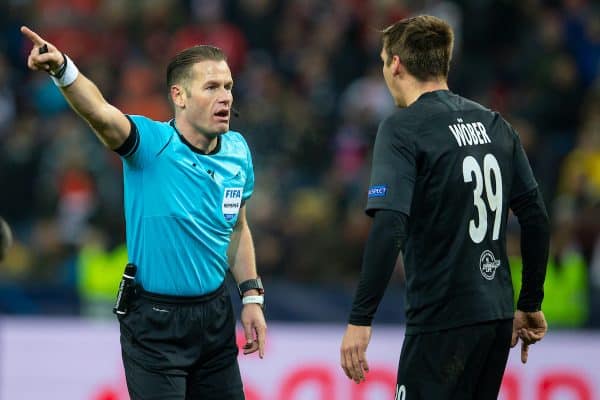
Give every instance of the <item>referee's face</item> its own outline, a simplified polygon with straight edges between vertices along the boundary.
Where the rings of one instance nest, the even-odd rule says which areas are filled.
[[[181,115],[200,133],[212,136],[228,132],[233,99],[232,94],[233,82],[231,72],[226,61],[217,61],[207,60],[195,64],[192,68],[193,74],[185,97],[185,105]]]

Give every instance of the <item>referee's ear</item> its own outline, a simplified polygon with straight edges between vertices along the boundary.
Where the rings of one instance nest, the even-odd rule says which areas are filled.
[[[186,93],[185,88],[184,89],[181,85],[175,84],[177,85],[172,85],[170,88],[170,99],[173,104],[176,108],[182,109],[185,108],[186,97]]]

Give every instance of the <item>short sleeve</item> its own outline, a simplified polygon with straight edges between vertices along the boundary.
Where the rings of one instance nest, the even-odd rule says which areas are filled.
[[[411,204],[417,174],[416,165],[416,155],[415,145],[411,138],[410,131],[396,123],[397,119],[388,118],[381,123],[377,134],[374,149],[367,205],[366,210],[367,214],[372,215],[374,211],[380,209],[394,210],[410,215]]]
[[[250,198],[253,192],[254,188],[255,180],[253,164],[252,155],[246,143],[247,160],[246,173],[246,180],[243,191],[243,200],[244,202]]]
[[[142,168],[152,161],[155,156],[161,151],[168,142],[173,133],[167,123],[155,121],[143,116],[133,115],[126,115],[132,125],[130,136],[124,145],[115,151],[123,158],[124,162],[135,168]]]
[[[513,158],[513,178],[510,196],[511,201],[524,194],[537,188],[537,183],[534,176],[529,162],[527,156],[521,143],[518,135],[513,129],[513,139],[514,143]]]

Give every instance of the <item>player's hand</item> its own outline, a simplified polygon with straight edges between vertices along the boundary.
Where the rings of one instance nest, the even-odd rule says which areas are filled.
[[[58,71],[65,61],[63,54],[53,45],[42,38],[36,33],[25,26],[21,26],[21,33],[33,43],[33,47],[28,57],[27,62],[28,67],[32,70],[42,70],[48,72],[54,72]]]
[[[521,339],[521,361],[525,364],[528,359],[528,353],[529,345],[533,344],[541,340],[545,336],[548,327],[544,315],[542,311],[532,312],[525,312],[517,310],[514,315],[511,348],[517,345],[519,339]]]
[[[246,344],[243,348],[243,354],[250,354],[259,351],[259,357],[262,359],[264,355],[266,339],[266,332],[267,328],[262,307],[258,304],[251,303],[243,305],[241,316],[242,325],[244,329],[246,340]]]
[[[365,372],[369,372],[369,368],[366,356],[366,352],[371,336],[371,326],[360,326],[348,324],[346,331],[343,338],[340,351],[341,361],[341,366],[348,378],[353,380],[357,384],[365,380]]]

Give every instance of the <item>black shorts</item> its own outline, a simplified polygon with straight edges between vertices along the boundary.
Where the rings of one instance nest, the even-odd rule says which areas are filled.
[[[238,352],[235,337],[235,320],[229,294],[224,285],[209,295],[194,297],[176,297],[152,294],[138,288],[126,315],[119,317],[122,354],[129,394],[132,400],[243,400],[244,396],[237,358]]]
[[[402,348],[397,377],[396,400],[496,400],[508,358],[512,333],[512,319],[488,322],[441,331],[406,336]]]

